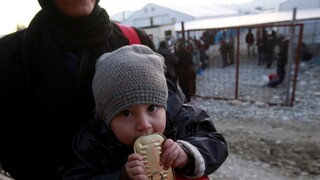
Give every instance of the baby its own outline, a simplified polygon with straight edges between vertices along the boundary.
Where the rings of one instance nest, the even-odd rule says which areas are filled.
[[[73,165],[66,170],[64,176],[67,179],[73,178],[100,179],[148,179],[147,170],[143,161],[143,156],[134,152],[134,142],[139,137],[156,133],[163,134],[166,138],[161,145],[161,156],[158,163],[165,170],[172,168],[178,178],[205,178],[219,168],[228,155],[227,143],[221,134],[217,132],[212,122],[206,113],[202,110],[192,106],[184,104],[178,101],[167,102],[168,96],[176,94],[168,91],[168,81],[164,75],[165,67],[163,57],[146,46],[142,45],[131,45],[122,47],[110,53],[103,54],[96,63],[96,70],[92,85],[96,106],[97,117],[77,133],[72,144],[76,159]]]

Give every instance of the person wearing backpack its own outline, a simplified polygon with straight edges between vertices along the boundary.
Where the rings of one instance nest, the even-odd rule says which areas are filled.
[[[4,36],[0,40],[0,112],[1,116],[0,133],[1,140],[0,161],[4,171],[15,179],[51,180],[55,179],[61,166],[69,163],[71,150],[71,142],[74,132],[93,118],[94,100],[91,88],[91,84],[95,69],[95,62],[101,54],[113,51],[123,46],[130,44],[129,40],[116,23],[111,21],[106,10],[99,6],[99,0],[83,0],[79,1],[63,0],[37,0],[42,8],[34,17],[27,28]],[[142,44],[146,45],[155,51],[155,46],[150,38],[143,30],[134,28]]]
[[[34,17],[27,28],[7,35],[0,39],[0,112],[1,116],[0,133],[1,140],[0,161],[4,171],[15,179],[49,180],[60,179],[65,169],[72,160],[72,153],[71,142],[76,131],[94,117],[94,109],[95,105],[91,87],[92,81],[95,71],[95,65],[97,60],[102,54],[116,50],[131,43],[131,41],[116,23],[111,21],[107,12],[99,6],[99,0],[83,0],[79,1],[69,0],[37,0],[42,8]],[[142,43],[155,51],[154,44],[148,35],[141,29],[133,28]],[[173,92],[175,93],[174,100],[184,102],[185,98],[179,88],[175,88]],[[170,74],[166,73],[167,81],[174,86],[168,86],[169,91],[178,83]],[[168,110],[175,114],[176,108],[169,103]],[[172,97],[168,97],[168,102],[172,101]]]

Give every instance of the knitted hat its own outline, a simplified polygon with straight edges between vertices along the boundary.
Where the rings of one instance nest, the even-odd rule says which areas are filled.
[[[163,57],[146,46],[142,45],[129,45],[120,48],[112,52],[103,54],[97,61],[96,66],[96,72],[93,79],[92,86],[93,93],[96,105],[96,110],[99,116],[104,120],[108,127],[110,126],[111,119],[118,113],[122,111],[129,106],[137,104],[153,104],[166,108],[166,104],[168,95],[166,80],[164,73],[164,61]]]

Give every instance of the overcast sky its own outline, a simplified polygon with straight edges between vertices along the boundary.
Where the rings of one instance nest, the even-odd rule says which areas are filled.
[[[40,7],[37,0],[0,0],[0,36],[8,33],[16,31],[16,24],[19,24],[27,26],[36,13],[40,10]],[[125,10],[138,10],[148,3],[153,3],[155,2],[160,3],[192,3],[196,1],[198,3],[210,3],[221,4],[240,3],[249,2],[254,0],[100,0],[100,6],[106,9],[109,15],[111,16],[117,13],[121,12]]]

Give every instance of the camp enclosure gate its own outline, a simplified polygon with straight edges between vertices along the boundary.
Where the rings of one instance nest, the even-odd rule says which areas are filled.
[[[196,96],[220,99],[234,99],[243,101],[260,102],[275,105],[283,105],[294,106],[295,91],[300,61],[300,55],[302,44],[303,24],[298,24],[288,23],[290,24],[266,25],[252,26],[232,28],[222,29],[213,29],[185,31],[186,36],[188,37],[185,41],[187,46],[196,39],[196,34],[200,33],[203,37],[204,32],[216,35],[211,38],[215,39],[219,32],[224,32],[227,43],[231,34],[235,36],[234,63],[223,68],[222,67],[222,58],[219,49],[220,47],[219,42],[209,41],[210,45],[206,52],[209,58],[207,68],[201,73],[197,74],[196,85]],[[276,73],[277,59],[277,53],[279,49],[279,46],[275,46],[272,56],[272,64],[270,68],[266,68],[266,64],[262,65],[258,65],[257,33],[263,29],[267,29],[269,35],[273,29],[276,33],[277,37],[281,35],[295,40],[289,44],[288,63],[286,66],[286,74],[284,82],[276,87],[272,88],[266,86],[268,75]],[[250,28],[255,38],[254,42],[255,56],[248,56],[247,51],[247,45],[244,38]],[[182,36],[182,40],[184,40],[184,36]]]

